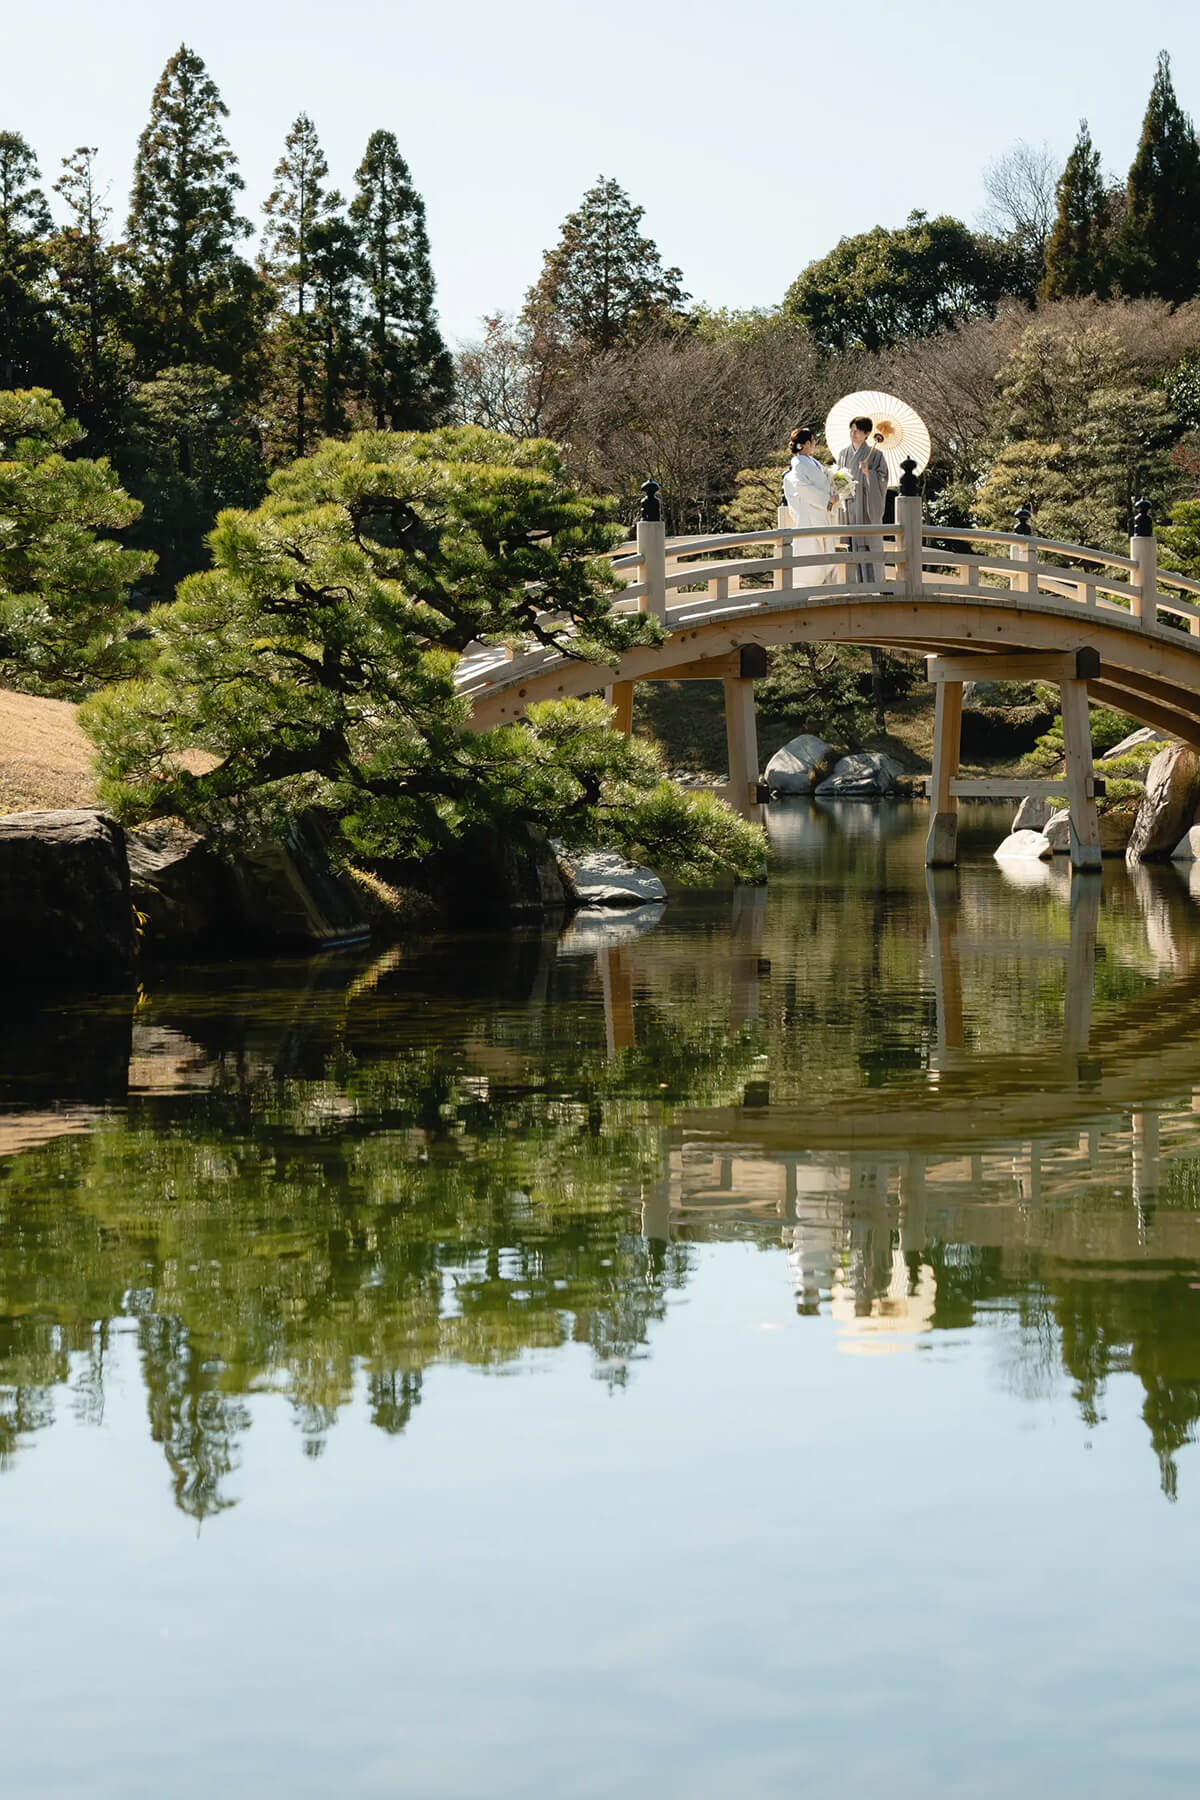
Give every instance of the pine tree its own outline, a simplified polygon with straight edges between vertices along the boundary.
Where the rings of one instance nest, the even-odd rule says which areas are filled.
[[[248,364],[257,347],[263,300],[256,277],[233,247],[251,228],[237,213],[237,195],[244,185],[221,124],[228,111],[202,60],[184,45],[168,62],[152,98],[150,120],[139,141],[126,237],[139,285],[134,339],[144,374],[191,363],[212,366],[249,386]]]
[[[56,361],[57,339],[46,286],[47,262],[42,240],[51,228],[50,212],[39,184],[40,172],[34,151],[20,134],[5,130],[0,133],[0,389],[38,385],[58,385]]]
[[[423,203],[392,133],[378,130],[371,135],[356,177],[358,191],[349,208],[361,258],[365,303],[362,331],[366,394],[378,428],[428,429],[447,417],[453,389],[453,366],[434,316],[434,285]]]
[[[117,252],[106,237],[110,211],[96,185],[95,147],[81,146],[62,159],[63,173],[53,187],[67,205],[71,221],[49,239],[48,252],[56,274],[64,335],[76,369],[75,405],[92,448],[112,446],[129,384],[130,351],[122,335],[123,319],[128,310],[119,276]]]
[[[1171,78],[1169,56],[1164,50],[1159,57],[1138,149],[1128,175],[1126,211],[1120,241],[1121,287],[1129,295],[1158,297],[1177,304],[1194,296],[1200,286],[1200,148],[1191,122],[1178,103]]]
[[[644,209],[634,205],[615,179],[600,177],[596,185],[585,193],[579,209],[564,220],[558,245],[545,254],[542,274],[527,298],[524,317],[540,332],[596,350],[605,350],[675,321],[688,295],[682,290],[680,269],[663,267],[656,243],[639,232]]]
[[[274,364],[278,377],[288,394],[292,414],[291,449],[298,458],[306,453],[310,426],[309,402],[316,375],[319,323],[314,311],[313,238],[340,197],[327,195],[324,184],[329,168],[310,117],[301,112],[286,137],[284,153],[275,170],[275,186],[263,207],[266,220],[261,267],[271,287],[278,318],[273,334]]]
[[[1081,121],[1078,136],[1057,185],[1057,216],[1047,241],[1045,274],[1039,293],[1044,300],[1093,295],[1107,299],[1112,281],[1110,215],[1108,198],[1101,171],[1101,156],[1092,143],[1086,119]]]

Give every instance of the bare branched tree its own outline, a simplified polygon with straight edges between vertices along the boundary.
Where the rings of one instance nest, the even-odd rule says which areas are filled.
[[[980,219],[985,229],[1012,243],[1021,252],[1031,283],[1030,299],[1044,270],[1045,243],[1056,214],[1056,189],[1061,164],[1047,142],[1037,145],[1021,140],[986,166],[982,176],[987,202]]]

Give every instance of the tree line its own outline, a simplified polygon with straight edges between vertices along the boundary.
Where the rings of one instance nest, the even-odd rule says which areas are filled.
[[[424,205],[392,131],[371,132],[348,199],[332,186],[315,124],[301,111],[289,131],[261,214],[260,252],[253,262],[239,249],[253,228],[240,209],[244,184],[224,128],[227,106],[200,56],[183,45],[163,69],[137,149],[124,235],[114,238],[112,210],[97,180],[97,148],[83,145],[65,157],[54,187],[66,222],[54,224],[35,150],[16,131],[0,131],[0,390],[47,388],[79,422],[85,454],[108,457],[142,508],[127,541],[155,553],[159,594],[206,561],[203,541],[220,507],[261,500],[269,468],[306,453],[319,439],[366,426],[421,430],[446,418],[453,384],[452,360],[438,328]]]

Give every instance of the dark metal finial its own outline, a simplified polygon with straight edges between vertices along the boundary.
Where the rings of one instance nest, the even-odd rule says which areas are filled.
[[[640,518],[644,522],[660,522],[662,514],[658,496],[661,485],[652,479],[647,479],[641,486]]]
[[[1032,509],[1029,503],[1025,502],[1017,511],[1015,515],[1015,534],[1028,537],[1032,535],[1031,525],[1032,515]]]
[[[916,461],[909,455],[901,461],[901,476],[899,486],[899,495],[906,498],[919,497],[919,489],[916,479]]]
[[[1134,537],[1150,537],[1154,536],[1152,511],[1150,501],[1144,497],[1136,500],[1133,506],[1134,517],[1133,532]]]

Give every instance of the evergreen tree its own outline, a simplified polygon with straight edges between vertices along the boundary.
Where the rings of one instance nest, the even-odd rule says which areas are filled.
[[[168,62],[152,98],[150,120],[139,141],[126,237],[139,282],[133,336],[143,372],[152,374],[165,367],[196,363],[215,367],[248,387],[261,324],[263,297],[252,269],[235,253],[234,244],[251,229],[235,208],[243,183],[221,125],[228,111],[202,60],[184,45]]]
[[[345,432],[348,422],[348,402],[362,380],[363,356],[359,336],[362,291],[361,264],[356,233],[344,215],[342,196],[335,191],[329,197],[327,215],[313,228],[311,239],[312,297],[313,306],[316,414],[322,436],[336,436]]]
[[[141,508],[120,487],[107,462],[64,455],[83,435],[57,399],[44,389],[0,392],[0,549],[0,684],[35,693],[70,696],[133,671],[139,652],[128,636],[133,619],[127,609],[129,586],[152,567],[153,556],[118,545],[112,534],[136,521]]]
[[[682,275],[678,268],[664,268],[655,242],[639,232],[645,209],[634,205],[615,179],[600,177],[596,185],[585,193],[579,209],[564,220],[558,244],[545,254],[542,274],[527,298],[524,318],[539,332],[596,350],[606,350],[651,331],[675,324],[688,297],[681,287]]]
[[[1121,286],[1128,295],[1158,297],[1176,304],[1192,298],[1200,287],[1200,148],[1191,121],[1179,106],[1171,79],[1169,57],[1165,51],[1160,53],[1138,149],[1128,175],[1126,208],[1120,241]]]
[[[1057,215],[1047,243],[1045,275],[1039,292],[1044,299],[1069,298],[1093,294],[1107,299],[1112,280],[1109,202],[1101,172],[1100,155],[1092,143],[1086,119],[1081,121],[1078,136],[1057,185]]]
[[[290,446],[295,457],[306,453],[310,426],[309,403],[316,376],[320,322],[314,311],[313,237],[340,197],[327,195],[324,184],[329,168],[310,117],[301,112],[286,137],[284,153],[275,170],[275,185],[263,208],[266,220],[261,265],[271,287],[278,316],[272,336],[272,360],[277,383],[286,390],[291,416]]]
[[[356,175],[357,193],[349,209],[357,237],[365,292],[363,335],[366,394],[377,428],[426,429],[447,417],[453,389],[453,365],[434,317],[434,285],[423,202],[414,185],[393,133],[378,130],[371,135]]]
[[[129,385],[131,353],[121,331],[127,310],[115,249],[106,239],[111,210],[96,187],[95,147],[82,146],[63,159],[63,173],[53,187],[67,205],[71,221],[50,238],[47,250],[56,275],[64,336],[75,367],[75,405],[92,447],[111,447],[118,436],[120,416]]]
[[[57,339],[46,287],[47,263],[42,240],[51,227],[51,216],[39,183],[40,173],[34,152],[23,137],[12,131],[0,131],[0,389],[39,383],[50,385],[59,371],[55,368]]]

